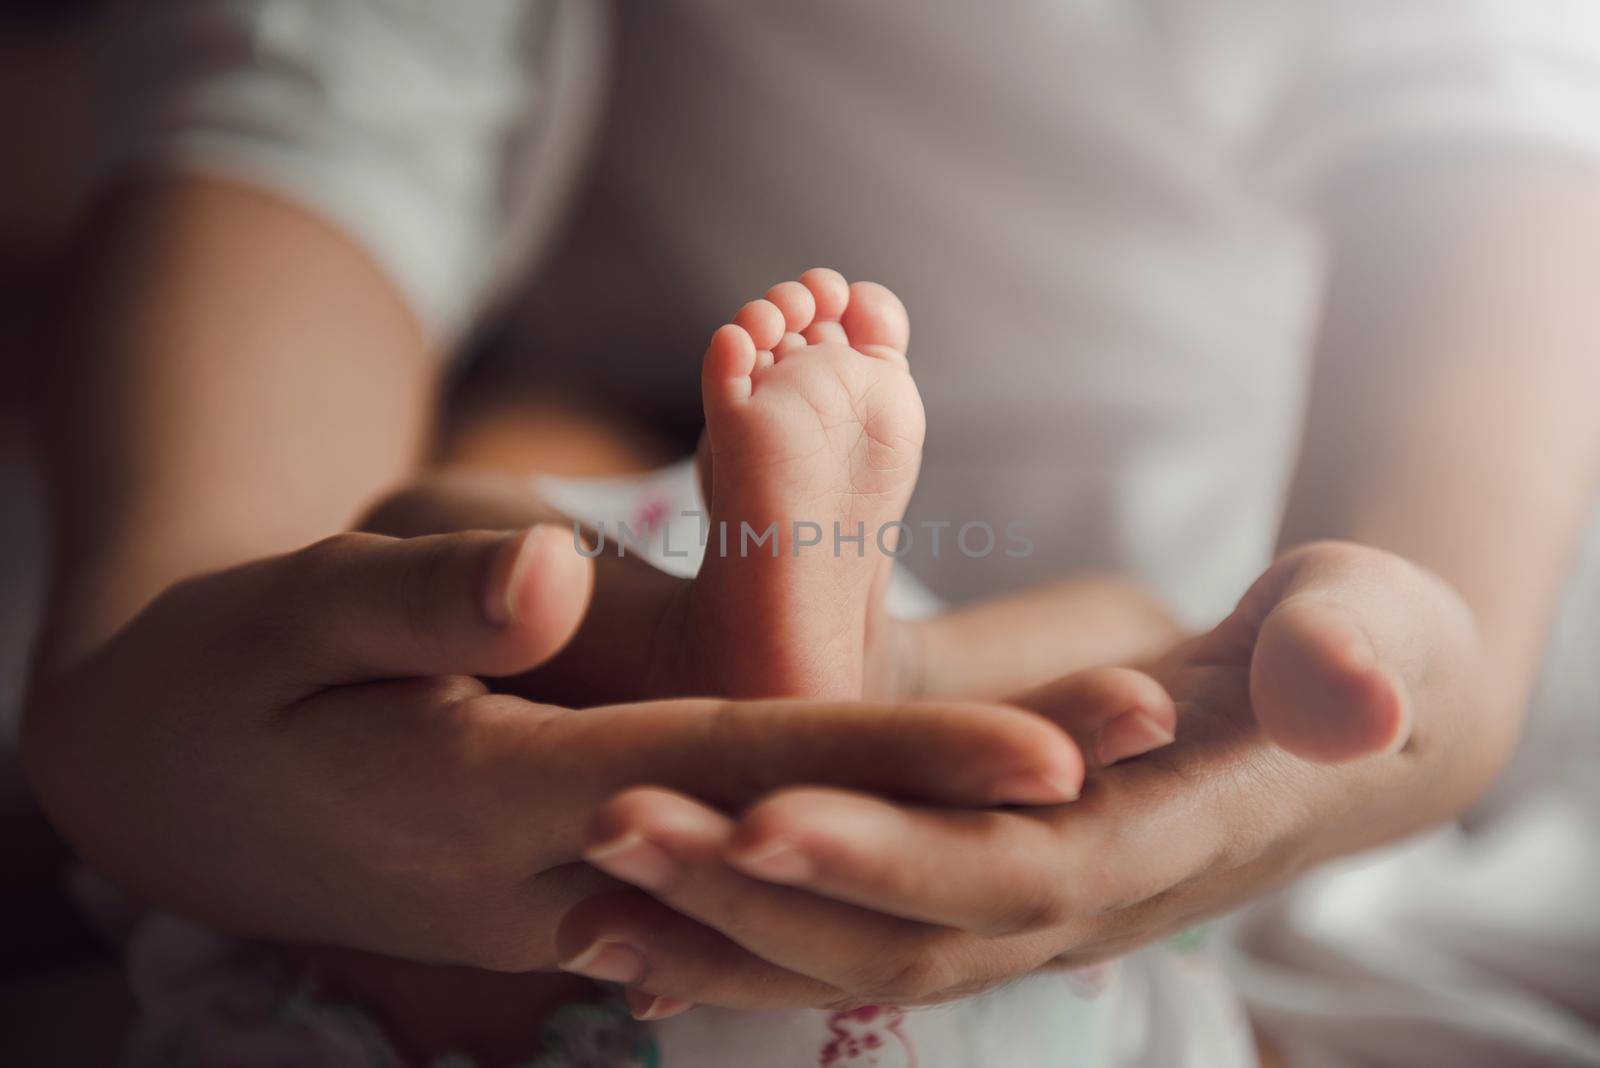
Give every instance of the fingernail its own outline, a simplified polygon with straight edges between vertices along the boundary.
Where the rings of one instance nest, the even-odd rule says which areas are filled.
[[[677,879],[680,867],[677,861],[664,849],[633,831],[628,831],[617,838],[591,848],[583,854],[586,861],[614,877],[647,890],[658,891],[664,889]]]
[[[482,606],[484,616],[492,626],[505,627],[515,621],[517,614],[518,592],[536,543],[540,539],[543,528],[536,527],[519,533],[505,540],[496,550],[485,573]]]
[[[1075,801],[1079,796],[1081,787],[1076,783],[1040,772],[1023,772],[1004,778],[996,784],[995,791],[997,800],[1002,803],[1029,805],[1049,805]]]
[[[814,868],[810,860],[786,839],[778,839],[764,846],[734,854],[729,858],[735,867],[748,874],[766,881],[789,884],[808,882],[814,876]]]
[[[565,971],[599,981],[626,984],[638,982],[645,974],[645,961],[639,951],[624,943],[601,939],[594,942],[572,958],[558,962],[558,967]]]
[[[1096,735],[1096,753],[1102,765],[1108,765],[1146,753],[1171,743],[1175,736],[1171,731],[1141,712],[1127,712],[1102,725]]]
[[[634,991],[628,991],[626,997],[633,1018],[642,1022],[657,1021],[681,1014],[694,1006],[694,1003],[666,996],[652,996]]]

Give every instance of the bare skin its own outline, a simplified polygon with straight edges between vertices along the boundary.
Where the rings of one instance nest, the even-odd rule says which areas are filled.
[[[882,717],[883,706],[814,705],[798,718],[777,705],[658,702],[610,715],[590,709],[569,738],[560,709],[488,693],[474,675],[520,675],[563,644],[583,610],[592,579],[565,530],[480,532],[409,541],[354,534],[326,540],[383,489],[409,478],[426,448],[436,375],[419,328],[386,278],[351,243],[299,208],[224,182],[176,175],[110,193],[86,227],[74,289],[62,298],[61,374],[40,431],[50,463],[58,550],[48,627],[24,722],[24,756],[36,790],[54,821],[96,867],[143,901],[256,937],[353,947],[426,961],[514,971],[553,967],[556,919],[606,880],[577,861],[583,828],[608,785],[586,772],[555,807],[522,792],[582,769],[613,768],[611,787],[663,778],[734,805],[782,781],[850,781],[845,754],[871,754],[874,735],[892,749],[855,766],[881,787],[883,768],[931,769],[921,787],[907,778],[894,791],[986,804],[1074,794],[1083,764],[1070,740],[1042,721],[970,706]],[[618,743],[637,742],[633,767]],[[701,748],[734,745],[737,757]]]
[[[693,659],[719,673],[718,693],[860,695],[865,679],[863,652],[871,636],[881,643],[886,617],[883,604],[896,536],[889,525],[902,519],[920,464],[925,418],[908,366],[909,321],[897,297],[881,286],[863,282],[851,286],[834,270],[816,269],[770,290],[767,299],[750,302],[712,338],[701,375],[707,427],[712,544],[690,595],[685,618],[704,641]],[[752,549],[742,536],[746,529],[777,531],[771,546]],[[805,546],[795,523],[812,523],[820,545]],[[834,544],[835,535],[861,536],[863,542]]]
[[[1371,322],[1371,336],[1324,339],[1350,379],[1314,390],[1311,435],[1284,544],[1330,535],[1391,549],[1404,560],[1322,546],[1311,586],[1269,582],[1263,588],[1346,599],[1391,676],[1405,683],[1413,743],[1398,752],[1330,771],[1290,760],[1261,744],[1247,670],[1228,687],[1190,692],[1205,715],[1158,759],[1124,762],[1100,774],[1106,789],[1043,819],[986,819],[985,864],[974,864],[968,836],[911,806],[890,806],[913,826],[872,820],[851,848],[897,870],[971,868],[988,881],[943,902],[919,898],[916,886],[875,884],[870,869],[829,868],[827,882],[788,881],[785,902],[804,889],[823,902],[848,899],[883,958],[883,974],[855,974],[849,957],[803,962],[795,950],[815,937],[805,909],[760,910],[767,882],[729,865],[774,834],[826,850],[834,806],[752,807],[739,825],[686,814],[699,880],[728,906],[715,915],[685,887],[602,894],[567,912],[556,949],[571,964],[598,940],[633,945],[646,962],[637,997],[740,1004],[755,989],[773,1006],[903,993],[930,1000],[1004,979],[1051,957],[1102,954],[1242,900],[1328,854],[1399,835],[1469,804],[1510,750],[1550,609],[1599,465],[1589,398],[1595,394],[1592,309],[1579,287],[1528,285],[1528,280],[1592,277],[1600,218],[1586,177],[1535,169],[1478,183],[1453,180],[1452,198],[1430,185],[1369,232],[1413,234],[1420,218],[1466,244],[1430,261],[1440,242],[1419,241],[1379,264],[1398,273],[1391,316],[1351,316],[1340,280],[1376,273],[1358,263],[1365,236],[1342,250],[1330,322]],[[224,258],[269,270],[266,279],[236,279],[180,241],[163,271],[146,271],[149,235],[118,227],[100,254],[142,270],[136,315],[100,315],[126,288],[103,283],[76,305],[123,376],[149,387],[68,406],[63,486],[70,491],[61,513],[78,564],[57,596],[53,672],[41,681],[29,718],[29,764],[53,810],[91,836],[138,833],[151,804],[191,813],[200,797],[222,844],[264,812],[279,823],[285,876],[317,872],[322,864],[293,820],[307,768],[288,746],[281,770],[235,763],[243,791],[217,793],[215,773],[250,750],[216,730],[194,741],[213,761],[173,764],[167,777],[123,775],[127,767],[162,767],[150,738],[98,709],[144,708],[148,729],[217,722],[215,696],[174,691],[186,659],[195,629],[171,611],[127,622],[152,596],[200,566],[219,567],[287,549],[334,527],[397,469],[329,464],[328,458],[373,456],[356,440],[347,452],[323,438],[311,464],[291,452],[305,436],[271,435],[305,411],[272,412],[273,389],[228,387],[224,425],[164,417],[200,405],[181,385],[227,369],[206,339],[207,289],[220,278],[248,292],[378,312],[354,339],[411,338],[394,359],[420,350],[415,331],[374,271],[334,238],[289,240],[354,268],[296,291],[305,263],[270,256]],[[376,919],[384,910],[283,910],[273,887],[219,880],[216,861],[162,835],[125,854],[113,873],[153,897],[248,930],[489,965],[483,930],[460,943],[420,947]],[[1061,886],[1056,866],[1094,863],[1123,876],[1069,899],[1048,896],[1002,921],[991,910],[996,886]],[[1239,828],[1197,852],[1126,851],[1130,818],[1138,828]],[[351,407],[405,424],[411,401],[384,410],[362,374],[350,392],[330,390],[329,436],[345,431]],[[198,585],[221,614],[200,617],[223,652],[254,601],[233,599],[234,579]],[[90,652],[126,624],[123,644],[143,650],[130,674]],[[996,955],[980,933],[1020,922],[1036,935],[1008,942],[1026,951]],[[1368,580],[1373,571],[1418,582],[1421,602],[1401,603]],[[316,353],[294,336],[265,339],[251,373],[271,376],[278,347]],[[282,513],[245,523],[215,502],[271,500]],[[212,441],[262,444],[239,463],[206,464]],[[374,701],[372,728],[395,708],[394,692],[345,687],[348,698]],[[351,900],[382,899],[381,875],[356,865]],[[1170,663],[1204,667],[1187,685],[1214,678],[1215,657],[1191,647]],[[218,221],[177,201],[203,251]],[[253,247],[283,249],[284,221],[270,211]],[[586,840],[592,852],[615,840],[620,824],[611,808]],[[727,805],[738,795],[667,780],[671,792]],[[248,202],[215,190],[200,194],[232,222]],[[196,361],[195,374],[146,374],[175,352]],[[233,678],[227,708],[250,707],[254,683]],[[1483,643],[1463,647],[1457,608],[1464,602]],[[83,783],[123,783],[129,791],[109,806]],[[293,332],[305,318],[264,314],[249,321]],[[306,497],[273,498],[310,470],[316,475]],[[1477,670],[1415,675],[1415,667],[1467,661]],[[160,494],[133,490],[130,473],[156,472]],[[540,966],[533,951],[493,958],[500,967]],[[748,923],[737,945],[717,929],[734,913]],[[937,940],[903,918],[938,913]],[[182,449],[142,451],[171,434],[192,435]],[[1338,433],[1354,410],[1365,420],[1358,442]],[[1458,593],[1440,592],[1406,559],[1431,569]],[[86,744],[110,726],[127,733],[118,745]],[[467,821],[487,828],[505,813],[490,805]],[[343,642],[379,632],[358,624],[335,632]],[[366,857],[370,843],[345,841],[339,856]],[[304,580],[304,558],[270,575]],[[437,706],[405,695],[419,722]],[[301,813],[312,832],[327,824],[315,807]],[[791,749],[778,745],[767,759],[784,768]],[[1297,559],[1268,574],[1300,573]],[[422,753],[422,735],[397,746]],[[481,670],[467,657],[449,670]]]
[[[1468,157],[1354,177],[1330,205],[1340,240],[1304,455],[1282,537],[1288,549],[1213,632],[1179,646],[1155,670],[1181,708],[1178,741],[1155,754],[1098,772],[1077,804],[1026,814],[952,814],[831,791],[782,792],[733,818],[671,791],[621,793],[590,831],[589,852],[602,867],[617,860],[616,841],[647,842],[672,861],[622,875],[644,892],[599,895],[568,914],[558,940],[565,959],[577,967],[597,942],[631,950],[635,1006],[681,1008],[696,1001],[747,1007],[940,1000],[987,987],[1052,960],[1095,960],[1234,905],[1330,856],[1394,839],[1460,812],[1486,790],[1514,748],[1555,601],[1600,478],[1600,431],[1588,403],[1600,388],[1600,324],[1583,280],[1599,271],[1600,200],[1587,170],[1546,163],[1496,164]],[[1326,752],[1321,720],[1344,715],[1381,754],[1340,765],[1307,763],[1268,743],[1267,734]],[[1257,661],[1270,644],[1337,689],[1313,700]],[[870,961],[816,939],[820,929],[874,950]],[[800,855],[767,871],[779,844]],[[1382,693],[1366,708],[1333,696]],[[1409,742],[1393,747],[1396,709]]]
[[[899,518],[914,480],[923,419],[904,359],[905,312],[882,286],[849,287],[832,271],[814,270],[740,310],[739,321],[716,332],[704,368],[712,523],[784,526],[800,515],[881,525]],[[620,599],[600,614],[607,620],[664,618],[668,624],[647,643],[688,671],[648,676],[666,686],[705,685],[715,692],[765,686],[859,695],[872,632],[890,628],[880,603],[890,557],[794,553],[784,538],[778,552],[709,557],[699,576],[687,584],[646,574],[620,559],[601,574],[599,599]],[[513,1058],[528,1054],[528,1001],[570,988],[525,977],[496,984],[476,981],[470,1027],[449,994],[461,977],[347,955],[320,965],[424,1051],[433,1035],[452,1034],[457,1047]],[[1290,685],[1292,694],[1268,694],[1267,702],[1323,700],[1334,715],[1311,720],[1343,745],[1354,744],[1326,724],[1357,725],[1402,705],[1400,685],[1376,663],[1353,662],[1339,621],[1301,606],[1271,622],[1249,621],[1250,634],[1205,646],[1203,655],[1250,671],[1256,631],[1269,635],[1256,659],[1266,687]],[[1101,668],[1073,674],[1014,700],[1069,723],[1090,771],[1100,769],[1172,743],[1178,713],[1164,688],[1137,672]],[[649,789],[632,792],[602,813],[585,857],[608,874],[662,894],[707,874],[687,871],[678,853],[698,854],[680,823],[713,827],[687,798]],[[449,480],[391,503],[375,517],[417,532],[454,510],[459,523],[480,522],[497,511],[509,523],[534,507],[524,487],[515,483],[497,497],[494,480]],[[1058,613],[1075,603],[1076,587],[1061,588],[949,615],[941,626],[971,632],[998,651],[1022,640],[1044,611]],[[592,979],[637,984],[644,979],[644,960],[627,943],[597,939],[564,957],[562,967]],[[780,882],[804,882],[810,874],[794,844],[779,838],[756,843],[740,860],[756,874]],[[601,678],[618,672],[616,655],[588,662],[569,649],[564,670]],[[852,346],[833,340],[861,321],[895,346],[880,350],[858,337]],[[664,995],[638,1004],[640,1015],[656,1019],[686,1005]],[[711,917],[718,906],[699,902],[715,889],[697,885],[684,915]],[[837,807],[822,791],[792,792],[791,806]],[[606,839],[606,819],[623,821],[623,829]],[[955,649],[950,662],[969,660],[971,650]],[[990,667],[994,679],[1013,677],[1003,668]],[[703,854],[713,873],[718,854]],[[1397,744],[1389,736],[1367,744]],[[1019,659],[1002,651],[1000,664]]]
[[[196,573],[299,547],[346,527],[372,495],[407,478],[427,449],[437,370],[407,305],[356,246],[293,205],[229,183],[179,176],[111,191],[85,221],[69,291],[62,294],[57,336],[59,359],[47,409],[37,427],[50,468],[57,550],[46,657],[68,663],[101,644],[172,582]]]
[[[83,272],[89,300],[108,304],[100,332],[78,338],[69,351],[124,371],[86,394],[63,393],[61,469],[63,529],[69,536],[49,653],[58,670],[41,677],[29,721],[29,753],[34,775],[54,815],[97,865],[143,896],[234,929],[291,939],[365,946],[429,960],[523,967],[555,951],[539,940],[511,948],[470,929],[412,921],[385,906],[380,874],[360,861],[382,855],[381,834],[404,829],[394,804],[438,812],[442,799],[368,799],[391,814],[378,825],[350,819],[331,826],[316,816],[315,796],[295,786],[306,776],[331,781],[296,754],[304,744],[328,755],[327,739],[284,735],[272,749],[249,744],[250,722],[208,726],[192,745],[250,756],[246,764],[182,763],[155,777],[164,792],[151,796],[146,771],[163,762],[158,751],[139,756],[158,735],[124,731],[129,724],[152,725],[156,711],[172,720],[167,735],[197,730],[217,696],[207,677],[166,669],[170,652],[188,659],[201,633],[232,689],[230,705],[251,708],[249,659],[266,647],[262,632],[290,634],[319,618],[325,639],[354,653],[349,659],[306,663],[304,674],[261,676],[256,709],[267,717],[322,704],[320,689],[334,684],[345,710],[308,719],[348,723],[351,742],[362,741],[364,709],[383,707],[384,724],[435,722],[440,706],[454,709],[449,721],[463,730],[486,716],[501,723],[498,705],[464,716],[482,690],[460,676],[364,693],[347,683],[429,666],[414,646],[385,646],[363,633],[383,616],[382,597],[406,586],[374,579],[388,569],[438,575],[441,553],[461,553],[465,577],[483,553],[506,563],[488,569],[508,583],[534,581],[534,599],[506,612],[532,639],[463,646],[474,625],[432,651],[462,649],[464,655],[435,661],[445,671],[513,675],[549,655],[572,630],[588,588],[585,569],[557,552],[558,538],[468,536],[433,548],[346,540],[190,582],[139,611],[140,602],[197,560],[215,568],[313,536],[377,482],[397,477],[400,467],[382,467],[385,437],[344,415],[288,432],[273,398],[295,396],[306,370],[269,356],[281,345],[315,355],[318,347],[294,332],[320,329],[315,317],[261,317],[263,333],[215,341],[239,319],[228,302],[315,282],[303,299],[310,304],[342,290],[368,294],[344,306],[371,325],[373,368],[347,382],[346,408],[381,420],[409,412],[413,443],[386,455],[420,449],[426,393],[433,385],[418,335],[384,285],[340,240],[327,239],[287,206],[227,187],[197,182],[130,196],[109,206],[115,235]],[[122,790],[119,810],[145,829],[190,823],[186,841],[211,841],[205,873],[162,859],[159,844],[113,826],[53,768],[82,768],[99,754],[138,775],[130,779],[108,765],[95,796]],[[315,885],[344,887],[320,909],[274,914],[275,901],[308,899],[297,885],[295,854],[310,851],[330,827],[354,838],[328,848],[358,861],[336,879],[318,861]],[[285,848],[268,887],[254,877],[259,862],[233,856],[232,812],[274,813]],[[1015,776],[996,787],[1013,800],[1045,799],[1075,790],[1082,761],[1047,773],[1046,784],[1018,795]],[[260,249],[285,236],[281,259],[268,252],[223,271],[213,265],[238,236],[260,226]],[[577,868],[528,908],[561,910],[596,884]],[[146,711],[111,731],[80,722],[91,708],[127,706],[132,700]],[[133,289],[115,283],[119,266],[155,257],[161,265]],[[407,745],[438,757],[440,741],[419,730],[382,759],[404,762]],[[458,792],[450,802],[468,823],[489,816],[492,804]],[[571,993],[571,981],[521,984],[524,1000],[542,988],[552,1000]],[[351,769],[369,765],[386,750],[365,738]],[[191,823],[185,790],[205,795],[204,824]],[[414,361],[416,376],[397,378],[382,371],[394,358]],[[303,499],[277,493],[275,480],[291,478],[306,491]],[[190,526],[163,523],[157,501],[190,518]],[[461,1024],[417,1037],[420,1043],[458,1038]],[[168,410],[205,412],[205,417],[151,420]],[[283,610],[272,607],[294,588],[308,591]],[[479,917],[493,889],[473,887]],[[374,397],[366,381],[405,387]],[[325,435],[367,436],[343,449]],[[228,622],[230,611],[253,622],[247,629]],[[320,395],[336,411],[340,393],[332,389]],[[122,481],[120,471],[138,472],[147,482]],[[296,451],[308,445],[318,453],[316,463]],[[98,737],[91,751],[71,739]],[[215,361],[218,350],[233,352],[234,361]],[[449,914],[441,898],[429,915]],[[117,381],[139,382],[139,389],[116,388]],[[219,392],[233,400],[208,407]],[[230,653],[229,634],[245,643]],[[853,659],[865,663],[864,639]],[[119,694],[109,706],[99,692]],[[701,783],[697,795],[718,793]]]
[[[519,692],[593,693],[613,678],[631,679],[650,696],[696,693],[860,697],[868,673],[905,680],[912,669],[882,663],[963,624],[960,612],[917,628],[889,621],[881,602],[892,558],[873,543],[875,530],[902,517],[920,459],[922,412],[906,363],[907,318],[897,299],[880,285],[849,285],[835,272],[819,269],[774,287],[715,333],[705,358],[703,384],[707,421],[706,479],[712,526],[778,530],[771,548],[710,554],[698,577],[684,583],[630,558],[598,557],[596,602],[573,644],[547,668],[506,683]],[[408,1048],[424,1055],[463,1048],[492,1064],[533,1054],[539,1007],[580,995],[568,977],[527,975],[500,979],[347,953],[317,952],[311,962],[328,985],[374,1011]],[[1073,694],[1058,694],[1091,765],[1127,758],[1171,742],[1175,712],[1160,687],[1133,672],[1098,671],[1075,677]],[[456,474],[386,501],[367,521],[380,529],[411,535],[457,526],[514,526],[545,515],[520,480]],[[1115,602],[1109,587],[1100,587],[1101,602],[1078,602],[1074,586],[1046,599],[989,607],[971,630],[980,639],[942,659],[943,679],[1029,679],[1034,663],[1007,653],[1019,627],[1037,623],[1039,614],[1088,620],[1094,609]],[[833,554],[829,546],[791,547],[792,522],[801,518],[829,531],[834,522],[869,531],[861,553]],[[1059,648],[1039,678],[1057,676],[1066,666]],[[589,961],[590,975],[607,980],[606,961]],[[1031,796],[1032,787],[1019,783],[1015,796]]]
[[[539,670],[502,684],[537,699],[578,705],[677,696],[1002,697],[1090,664],[1149,660],[1176,639],[1177,631],[1153,599],[1125,582],[1085,577],[910,623],[890,619],[883,607],[896,533],[919,468],[924,418],[907,359],[909,317],[893,293],[874,283],[849,284],[835,271],[819,267],[771,288],[714,333],[704,359],[702,386],[707,426],[699,460],[710,512],[708,560],[694,580],[678,580],[627,554],[599,553],[595,600],[569,647]],[[388,498],[362,523],[365,529],[402,536],[568,520],[533,499],[525,482],[494,471],[568,470],[576,458],[537,427],[520,426],[529,408],[510,404],[465,437],[474,448],[447,458],[447,468]],[[617,433],[570,420],[567,426],[599,456],[623,455]],[[796,544],[796,534],[815,536],[816,543]]]
[[[1446,718],[1477,685],[1478,644],[1461,599],[1435,578],[1392,556],[1328,542],[1285,555],[1217,629],[1182,644],[1152,670],[1158,695],[1177,704],[1178,741],[1135,760],[1096,767],[1091,739],[1107,737],[1093,714],[1074,717],[1091,771],[1076,803],[1026,812],[953,812],[898,804],[850,791],[805,788],[781,791],[734,817],[676,791],[641,786],[616,796],[591,827],[585,856],[596,866],[648,895],[602,894],[569,913],[558,938],[565,968],[632,985],[634,1006],[655,1017],[700,1001],[740,1008],[934,1002],[967,996],[1057,961],[1082,964],[1120,955],[1161,933],[1178,930],[1325,857],[1441,818],[1489,780],[1493,748],[1458,749]],[[1358,724],[1382,719],[1359,704],[1374,695],[1389,709],[1397,693],[1429,714],[1407,750],[1351,764],[1347,772],[1307,763],[1264,741],[1261,709],[1285,719],[1332,712]],[[1281,606],[1340,605],[1325,618],[1295,619],[1295,687],[1286,693],[1253,685],[1252,676],[1282,669],[1282,650],[1263,639]],[[1366,673],[1349,674],[1341,611],[1357,611],[1372,629],[1375,652]],[[1102,683],[1092,671],[1022,696],[1017,703],[1047,711]],[[1105,717],[1138,692],[1119,680],[1119,697],[1088,702]],[[1382,789],[1409,780],[1407,805],[1394,806]],[[1170,724],[1150,697],[1135,718]],[[886,958],[878,950],[886,941],[902,948]],[[1429,781],[1444,766],[1460,773]],[[1414,632],[1433,635],[1418,648]]]

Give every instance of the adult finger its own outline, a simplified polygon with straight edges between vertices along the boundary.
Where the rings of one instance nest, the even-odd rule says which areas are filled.
[[[851,702],[677,700],[596,708],[540,721],[528,740],[544,754],[575,754],[572,778],[602,798],[630,785],[648,782],[683,790],[714,805],[737,806],[785,785],[818,783],[867,789],[887,797],[946,804],[1057,804],[1077,796],[1082,784],[1082,758],[1071,738],[1039,715],[1001,706],[955,703],[898,705]]]
[[[1128,762],[1096,774],[1078,803],[1014,812],[974,813],[890,805],[876,798],[818,788],[781,792],[746,811],[724,854],[733,865],[750,876],[823,895],[880,912],[992,936],[1060,928],[1088,938],[1114,914],[1185,883],[1193,875],[1253,854],[1236,829],[1197,807],[1211,802],[1211,789],[1196,789],[1188,772],[1169,767],[1163,753],[1149,760]]]
[[[470,676],[438,677],[334,687],[294,707],[295,746],[319,757],[303,788],[347,808],[353,818],[327,827],[335,839],[403,840],[408,863],[445,880],[438,893],[448,898],[454,885],[525,887],[529,873],[580,860],[588,826],[598,808],[619,789],[656,777],[732,807],[769,792],[772,782],[837,782],[866,790],[878,786],[927,800],[975,804],[1046,787],[1063,761],[1069,770],[1081,767],[1070,739],[1046,721],[1019,710],[976,706],[876,706],[845,703],[677,701],[570,711],[491,692]],[[482,889],[474,893],[464,923],[507,929]],[[532,943],[474,949],[473,955],[531,952]],[[441,851],[437,862],[418,858],[425,845]],[[376,818],[356,828],[359,814]]]
[[[562,969],[598,980],[622,984],[630,988],[629,1004],[640,1018],[659,1019],[692,1002],[732,1009],[759,1010],[829,1006],[847,999],[843,991],[761,959],[713,929],[687,917],[638,890],[623,890],[594,896],[576,905],[561,919],[554,941]]]
[[[1051,809],[1012,811],[937,810],[896,805],[868,795],[817,787],[802,787],[778,792],[746,812],[729,841],[726,858],[732,866],[751,877],[776,884],[795,886],[890,915],[990,936],[1050,927],[1068,916],[1095,876],[1064,864],[1066,850],[1050,823],[1039,818]]]
[[[659,789],[643,788],[621,794],[598,813],[584,858],[613,877],[642,888],[659,901],[715,930],[763,960],[844,991],[851,998],[910,1004],[943,1000],[982,990],[1017,973],[1019,962],[1013,946],[988,946],[966,934],[860,909],[815,895],[750,879],[728,867],[722,859],[732,827],[731,821],[691,799]],[[682,976],[666,981],[661,970],[682,966],[670,960],[655,960],[644,947],[630,946],[644,962],[660,991],[685,1000],[706,1001],[704,993],[685,989]],[[581,957],[563,962],[570,970],[583,961]],[[1041,952],[1035,966],[1051,955]]]
[[[1084,669],[1013,699],[1013,703],[1037,712],[1063,727],[1077,742],[1091,771],[1171,744],[1177,731],[1177,712],[1172,698],[1159,682],[1143,672],[1117,667]]]

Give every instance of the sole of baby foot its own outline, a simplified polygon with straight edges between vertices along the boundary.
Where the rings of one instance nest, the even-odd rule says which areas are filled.
[[[1338,763],[1396,751],[1408,740],[1411,724],[1409,701],[1403,682],[1380,661],[1369,638],[1345,610],[1312,596],[1291,597],[1272,610],[1262,623],[1251,662],[1250,695],[1256,718],[1267,738],[1291,753],[1319,762]]]
[[[923,408],[907,364],[908,318],[898,298],[876,283],[847,284],[837,272],[817,268],[747,304],[713,336],[703,366],[702,389],[707,429],[702,459],[710,504],[706,562],[690,590],[688,620],[700,662],[712,665],[709,683],[725,696],[857,697],[862,693],[867,634],[885,629],[882,606],[902,518],[916,481],[925,430]]]
[[[865,643],[862,697],[869,700],[909,700],[925,696],[926,674],[926,628],[922,621],[897,619],[883,611],[869,610]],[[709,501],[711,496],[711,462],[709,437],[703,432],[697,444],[695,464],[703,499]],[[681,629],[678,615],[667,613],[663,621],[667,629]],[[885,589],[872,591],[871,602],[876,607],[884,604],[887,593]],[[684,673],[675,668],[669,673],[675,678]],[[657,647],[671,644],[657,641]],[[884,582],[889,577],[885,569]]]

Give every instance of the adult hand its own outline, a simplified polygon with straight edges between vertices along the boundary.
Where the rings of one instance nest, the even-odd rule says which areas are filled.
[[[563,529],[543,527],[506,533],[466,533],[400,540],[369,534],[340,535],[303,550],[185,581],[161,596],[99,650],[37,682],[24,739],[30,771],[50,815],[95,867],[149,903],[244,933],[291,941],[338,944],[421,960],[521,971],[552,965],[555,918],[608,881],[577,861],[585,825],[603,799],[635,782],[662,782],[722,805],[738,805],[786,783],[824,782],[944,803],[1049,802],[1076,791],[1083,767],[1070,741],[1036,715],[1001,708],[951,705],[912,708],[686,701],[568,711],[491,693],[474,676],[521,673],[560,647],[583,613],[592,574]]]
[[[1180,727],[1177,743],[1094,773],[1079,801],[1058,807],[1009,811],[920,807],[835,788],[780,790],[733,819],[702,799],[665,789],[626,790],[604,808],[591,829],[585,857],[640,890],[599,894],[571,910],[557,939],[567,969],[628,984],[637,1011],[656,1018],[698,1001],[738,1008],[932,1002],[970,994],[1054,962],[1081,963],[1113,956],[1242,902],[1325,857],[1396,837],[1457,811],[1491,779],[1504,746],[1480,697],[1475,633],[1464,605],[1441,581],[1395,557],[1346,544],[1323,543],[1298,550],[1277,561],[1218,628],[1177,648],[1154,672],[1178,702]],[[1089,753],[1107,704],[1082,700],[1083,675],[1027,699],[1080,735]],[[1311,764],[1268,741],[1260,726],[1312,750],[1328,717],[1344,717],[1346,729],[1323,731],[1329,739],[1361,738],[1388,751],[1351,764]],[[1324,758],[1351,756],[1336,744]]]

